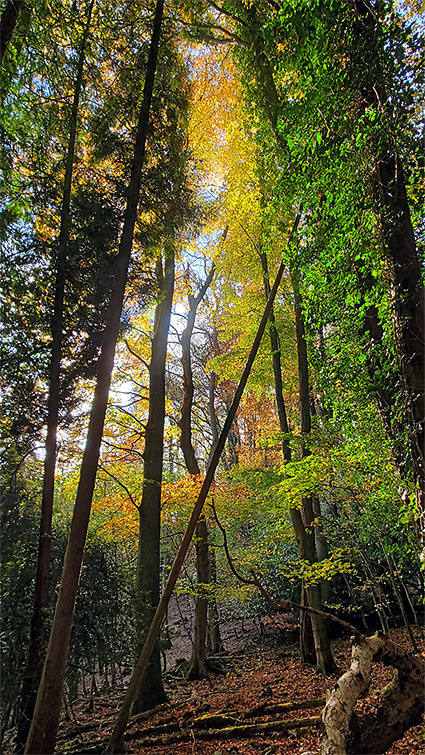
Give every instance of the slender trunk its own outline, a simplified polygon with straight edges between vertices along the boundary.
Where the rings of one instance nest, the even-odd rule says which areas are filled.
[[[208,629],[208,643],[212,654],[216,654],[222,652],[224,648],[220,633],[220,622],[215,593],[217,581],[217,569],[215,547],[215,539],[213,533],[213,541],[210,551],[211,582],[214,592],[210,597],[209,606]]]
[[[205,516],[201,513],[196,528],[196,551],[197,591],[195,609],[195,618],[194,635],[191,658],[188,671],[188,678],[198,678],[207,675],[207,664],[206,651],[207,629],[208,597],[205,593],[206,587],[210,581],[210,572],[208,534]],[[191,340],[195,323],[197,309],[205,294],[214,275],[215,267],[213,266],[197,296],[189,295],[189,310],[187,324],[181,336],[183,377],[183,400],[179,425],[181,430],[180,439],[180,444],[189,474],[197,476],[201,473],[192,443],[191,428],[191,420],[194,390],[191,362]]]
[[[174,230],[166,229],[164,274],[161,259],[157,265],[157,276],[160,281],[160,290],[161,300],[156,309],[149,370],[149,401],[148,420],[146,425],[144,459],[144,477],[142,499],[139,511],[140,525],[136,585],[136,619],[138,646],[142,645],[158,604],[160,592],[160,524],[164,426],[165,418],[165,376],[168,335],[171,313],[174,285]],[[160,644],[158,640],[149,665],[149,672],[134,704],[134,714],[156,707],[166,699],[162,681],[160,654]]]
[[[291,452],[289,442],[289,428],[283,394],[282,372],[280,352],[280,343],[275,320],[273,308],[270,314],[270,339],[275,389],[275,399],[277,408],[280,430],[283,435],[282,442],[282,453],[284,462],[291,460]],[[264,291],[267,299],[270,293],[270,284],[267,257],[265,253],[261,251],[260,258],[262,270]]]
[[[312,501],[315,526],[314,524],[315,545],[318,562],[325,560],[329,557],[329,549],[325,534],[323,530],[322,519],[322,509],[320,499],[314,495]],[[331,598],[331,582],[328,580],[320,580],[320,594],[322,603],[329,603]]]
[[[133,702],[139,688],[143,681],[152,652],[160,632],[161,626],[172,594],[179,575],[199,518],[212,483],[229,432],[242,396],[270,314],[271,308],[284,272],[284,265],[282,261],[262,317],[249,355],[242,375],[212,458],[206,472],[205,478],[174,562],[143,647],[138,659],[126,693],[124,698],[105,752],[109,754],[122,752],[122,738],[128,722]],[[300,211],[294,221],[288,240],[287,245],[291,243],[298,227],[300,216]]]
[[[299,380],[301,427],[302,438],[307,438],[311,431],[311,424],[307,352],[304,329],[304,323],[301,306],[297,275],[295,270],[291,269],[291,277],[294,294]],[[317,561],[314,526],[314,514],[312,497],[305,497],[302,501],[301,511],[292,508],[290,512],[301,558],[313,563]],[[316,654],[316,662],[319,669],[326,675],[333,673],[337,667],[333,658],[327,631],[326,621],[322,617],[311,614],[311,623]],[[313,608],[321,609],[320,590],[318,585],[305,586],[306,604]],[[301,450],[301,457],[305,458],[310,452],[306,444],[302,441]]]
[[[50,755],[54,750],[69,648],[69,643],[93,493],[97,469],[119,325],[130,257],[139,196],[141,169],[143,165],[151,99],[156,68],[163,9],[163,0],[158,0],[156,10],[141,109],[139,119],[127,202],[110,303],[108,309],[101,353],[98,362],[96,387],[91,410],[86,445],[83,456],[76,499],[58,597],[43,671],[31,726],[25,749],[25,753]]]
[[[30,627],[29,649],[21,694],[20,711],[16,742],[16,752],[21,752],[27,739],[42,671],[42,661],[44,648],[43,633],[48,597],[54,491],[54,483],[57,449],[57,431],[59,415],[60,373],[62,350],[64,307],[64,297],[70,222],[70,211],[73,167],[75,156],[79,104],[82,86],[86,44],[89,32],[94,1],[91,0],[82,39],[77,71],[71,115],[69,140],[67,153],[63,193],[60,230],[56,260],[56,267],[54,301],[51,323],[52,342],[49,369],[49,385],[48,408],[40,526],[33,608]]]

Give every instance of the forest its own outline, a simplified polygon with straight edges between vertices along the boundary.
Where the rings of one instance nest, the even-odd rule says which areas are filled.
[[[2,325],[1,648],[1,741],[4,754],[131,753],[138,755],[340,755],[347,753],[405,755],[423,751],[425,653],[423,614],[425,475],[424,249],[425,235],[425,2],[413,0],[1,0]]]

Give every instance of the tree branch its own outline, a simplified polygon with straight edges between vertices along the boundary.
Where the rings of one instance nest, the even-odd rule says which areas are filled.
[[[214,503],[214,499],[212,499],[211,507],[214,515],[215,520],[223,536],[223,542],[224,548],[230,569],[236,578],[244,584],[252,585],[256,587],[269,605],[273,610],[281,612],[286,611],[291,608],[295,608],[305,612],[319,616],[324,619],[334,622],[353,634],[358,638],[364,639],[364,635],[355,627],[351,624],[327,612],[296,603],[288,600],[278,603],[273,599],[266,589],[260,582],[253,572],[250,579],[242,576],[236,569],[229,551],[226,533],[224,528],[218,518]]]

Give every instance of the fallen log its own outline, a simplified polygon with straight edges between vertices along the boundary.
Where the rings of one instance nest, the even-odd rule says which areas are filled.
[[[296,710],[302,710],[316,708],[322,708],[325,703],[325,698],[315,698],[305,701],[292,702],[270,705],[264,703],[251,709],[240,711],[230,711],[207,714],[193,719],[189,719],[183,723],[179,723],[175,719],[142,729],[144,736],[157,735],[176,732],[180,730],[184,727],[194,731],[200,729],[225,728],[232,724],[236,724],[251,718],[256,718],[278,713],[283,713]],[[138,716],[134,716],[130,721],[130,725],[138,722]]]
[[[253,724],[237,725],[224,728],[220,728],[194,729],[190,727],[186,730],[161,736],[154,736],[138,738],[141,732],[132,732],[126,736],[126,741],[136,739],[139,746],[162,746],[162,747],[187,741],[201,740],[208,741],[216,739],[224,740],[235,739],[250,738],[258,734],[263,735],[274,732],[281,732],[305,728],[310,728],[318,725],[320,718],[317,716],[309,718],[294,719],[285,721],[280,720]]]
[[[295,710],[301,710],[322,707],[325,705],[325,698],[313,698],[309,700],[269,705],[263,703],[249,710],[242,712],[241,717],[243,719],[251,718],[263,715],[267,715]]]
[[[343,755],[350,753],[374,754],[379,755],[384,752],[412,726],[419,722],[423,708],[423,695],[425,671],[425,660],[406,651],[380,632],[369,638],[352,637],[352,659],[350,669],[336,682],[321,716],[320,755]],[[394,678],[382,692],[381,702],[376,712],[358,716],[354,711],[357,701],[369,689],[371,669],[373,660],[378,661],[395,668]]]

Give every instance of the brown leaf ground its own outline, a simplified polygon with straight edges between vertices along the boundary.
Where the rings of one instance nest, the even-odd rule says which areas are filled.
[[[261,704],[271,705],[302,702],[314,698],[325,697],[326,689],[331,688],[339,675],[326,678],[317,673],[314,668],[300,662],[297,644],[286,646],[279,644],[276,638],[269,638],[268,643],[249,645],[222,657],[223,673],[211,675],[210,679],[190,682],[172,672],[166,676],[166,686],[169,702],[147,720],[130,726],[126,733],[126,750],[129,755],[318,755],[318,730],[314,725],[304,729],[258,734],[245,739],[237,739],[204,741],[189,733],[187,742],[143,747],[140,740],[148,734],[151,738],[159,726],[172,723],[177,724],[180,731],[187,732],[193,719],[203,715],[241,713]],[[58,741],[57,752],[83,755],[103,750],[123,693],[103,692],[94,698],[94,710],[87,711],[87,697],[76,701],[61,722]],[[387,755],[414,755],[425,752],[424,741],[424,723],[411,729],[387,751]],[[379,701],[380,690],[391,680],[392,670],[380,664],[374,663],[369,696],[359,702],[357,709],[359,713],[375,706]],[[319,716],[321,707],[314,709],[296,709],[283,713],[243,719],[242,724],[277,720]],[[348,667],[350,660],[350,644],[348,639],[333,641],[333,652],[342,674]],[[395,630],[391,632],[391,639],[410,650],[405,630]],[[416,630],[418,644],[425,656],[425,645],[420,633]],[[11,743],[4,748],[5,755],[11,755],[13,749]]]
[[[267,705],[303,701],[317,697],[325,697],[326,689],[332,687],[339,675],[324,678],[311,667],[300,662],[297,646],[282,647],[277,645],[264,644],[250,647],[232,653],[223,659],[223,673],[212,675],[209,680],[186,682],[182,677],[168,676],[167,681],[168,704],[147,720],[129,727],[126,736],[127,753],[135,755],[316,755],[318,751],[318,732],[315,726],[286,733],[276,732],[244,739],[201,741],[194,732],[187,742],[144,747],[140,742],[145,735],[153,736],[156,727],[169,723],[177,723],[181,731],[187,731],[192,719],[204,715],[246,711],[264,701]],[[90,753],[95,742],[106,742],[111,721],[120,698],[103,695],[95,699],[94,712],[83,711],[87,704],[81,701],[72,707],[74,719],[62,722],[58,744],[58,752]],[[423,724],[411,729],[387,751],[387,755],[412,755],[425,751],[423,742],[424,728]],[[374,663],[369,697],[359,702],[358,712],[374,707],[379,701],[379,691],[391,680],[392,670]],[[350,663],[350,643],[346,639],[333,642],[334,654],[342,674]],[[285,719],[320,716],[320,708],[307,710],[295,710],[284,714]],[[404,630],[395,630],[390,633],[393,640],[409,648]],[[243,723],[278,720],[279,713],[254,719],[246,718]],[[424,652],[424,644],[417,631],[418,640]]]

